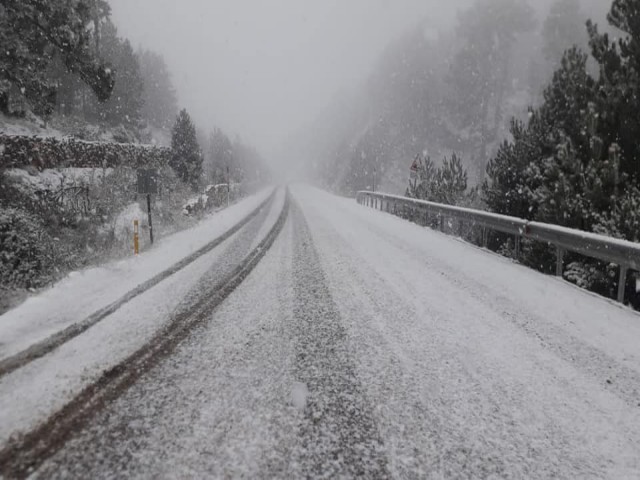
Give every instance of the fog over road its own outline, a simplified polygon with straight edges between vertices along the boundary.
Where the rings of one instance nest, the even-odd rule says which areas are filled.
[[[55,447],[50,458],[38,463],[34,478],[190,477],[313,478],[632,478],[640,473],[640,357],[637,346],[640,324],[635,313],[465,243],[314,189],[292,186],[289,203],[281,195],[231,239],[175,311],[189,311],[190,304],[205,304],[214,284],[248,253],[275,221],[282,208],[288,209],[286,221],[272,246],[244,281],[217,307],[197,311],[204,316],[174,347],[98,410],[87,415],[65,444]]]

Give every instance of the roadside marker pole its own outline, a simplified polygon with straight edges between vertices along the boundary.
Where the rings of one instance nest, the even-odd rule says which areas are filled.
[[[134,254],[137,255],[139,254],[139,222],[138,220],[134,220]]]
[[[147,194],[148,219],[150,238],[150,242],[152,246],[154,242],[153,229],[152,221],[151,204],[151,194]]]
[[[159,177],[156,169],[141,169],[137,171],[137,194],[146,195],[149,231],[151,245],[153,245],[154,241],[151,205],[151,194],[159,194],[158,182],[159,184]]]
[[[229,207],[230,203],[230,171],[229,166],[226,167],[227,179],[227,207]]]

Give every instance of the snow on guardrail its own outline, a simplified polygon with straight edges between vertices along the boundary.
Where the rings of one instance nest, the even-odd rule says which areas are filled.
[[[618,289],[618,301],[623,303],[628,269],[640,270],[640,244],[624,240],[550,224],[541,223],[494,213],[447,205],[383,193],[359,191],[356,198],[358,203],[392,213],[397,211],[398,206],[408,207],[427,213],[473,223],[498,232],[514,235],[518,246],[521,237],[547,243],[555,246],[557,250],[557,259],[556,274],[561,277],[563,273],[563,260],[565,252],[573,252],[620,266]],[[486,235],[483,235],[483,241],[486,247]]]

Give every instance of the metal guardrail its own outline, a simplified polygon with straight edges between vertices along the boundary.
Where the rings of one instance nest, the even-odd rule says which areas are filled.
[[[488,231],[491,230],[515,236],[516,255],[519,254],[521,238],[530,239],[556,246],[556,276],[563,277],[564,258],[565,252],[572,252],[603,261],[616,264],[620,267],[618,289],[618,301],[624,304],[627,275],[630,269],[640,271],[640,244],[632,242],[544,223],[533,222],[518,218],[482,211],[436,203],[389,194],[366,191],[362,191],[357,194],[357,203],[391,213],[397,214],[400,209],[404,212],[408,209],[425,214],[427,223],[430,215],[435,215],[438,219],[441,228],[443,231],[445,218],[449,218],[483,227],[483,246],[487,247]]]

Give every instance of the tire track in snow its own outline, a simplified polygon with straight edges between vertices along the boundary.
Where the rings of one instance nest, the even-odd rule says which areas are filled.
[[[292,382],[290,369],[293,352],[288,330],[291,323],[293,288],[291,282],[292,223],[288,222],[265,257],[237,290],[202,324],[195,328],[173,353],[100,413],[81,433],[70,440],[61,451],[43,464],[32,477],[49,479],[80,478],[226,478],[297,478],[286,469],[292,448],[296,443],[298,412],[287,403]],[[273,225],[282,205],[280,201],[267,218],[267,225]]]
[[[261,243],[238,265],[208,288],[197,294],[197,303],[179,308],[168,326],[157,333],[152,340],[114,367],[107,371],[94,383],[87,387],[62,409],[33,431],[9,443],[0,453],[0,478],[27,478],[45,461],[59,451],[75,434],[83,429],[97,414],[127,391],[129,387],[166,357],[172,354],[175,348],[198,326],[206,322],[211,316],[211,312],[221,304],[242,282],[261,260],[272,245],[284,226],[289,210],[289,193],[287,192],[284,207],[275,224]]]
[[[300,384],[294,394],[294,401],[304,413],[300,431],[301,443],[294,455],[294,463],[300,466],[306,478],[339,478],[343,477],[388,478],[387,460],[383,443],[380,437],[373,413],[356,373],[355,365],[350,355],[347,334],[330,293],[310,232],[300,208],[294,204],[292,211],[295,232],[293,263],[294,305],[292,335],[296,344],[296,369],[294,373]]]
[[[0,378],[11,373],[35,360],[44,356],[53,351],[65,343],[80,335],[118,310],[124,305],[152,288],[172,275],[183,269],[204,255],[210,252],[241,229],[274,201],[276,189],[270,196],[257,208],[229,230],[166,270],[156,275],[132,290],[116,301],[95,312],[85,319],[66,328],[40,341],[20,352],[0,360]]]

